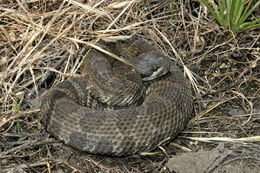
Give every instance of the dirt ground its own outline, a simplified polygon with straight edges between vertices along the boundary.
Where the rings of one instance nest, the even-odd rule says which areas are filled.
[[[62,1],[30,0],[26,1],[16,0],[1,0],[0,6],[0,172],[87,172],[106,173],[119,172],[169,172],[184,173],[235,172],[258,172],[260,168],[260,41],[260,29],[251,30],[239,34],[223,30],[209,12],[198,1],[177,1],[173,7],[171,0],[160,1],[156,0],[133,0],[127,1],[113,0],[109,1],[99,0],[78,1],[70,0]],[[147,155],[139,155],[124,157],[112,157],[93,155],[75,150],[56,140],[46,132],[40,122],[38,100],[40,95],[60,82],[79,73],[79,69],[84,53],[89,48],[88,43],[94,43],[98,38],[124,35],[137,35],[145,38],[158,47],[182,68],[192,87],[194,104],[193,118],[181,134],[169,144],[160,146],[156,151]],[[253,20],[260,17],[259,7],[248,20]]]

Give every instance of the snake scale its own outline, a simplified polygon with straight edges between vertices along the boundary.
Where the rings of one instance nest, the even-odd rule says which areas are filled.
[[[64,81],[58,84],[41,97],[41,110],[42,122],[48,132],[54,137],[68,145],[88,153],[116,156],[130,155],[153,150],[165,139],[173,139],[185,126],[189,121],[193,107],[190,87],[179,68],[165,55],[157,48],[146,40],[140,37],[133,37],[129,39],[115,42],[117,43],[102,42],[98,44],[105,49],[125,59],[131,65],[126,65],[92,48],[87,54],[84,60],[81,68],[82,78],[72,78]]]

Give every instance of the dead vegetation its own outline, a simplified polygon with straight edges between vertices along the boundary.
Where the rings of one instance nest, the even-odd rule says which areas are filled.
[[[96,0],[86,1],[80,0],[76,1],[72,0],[57,1],[35,0],[24,1],[18,0],[1,0],[0,5],[0,137],[0,170],[7,172],[15,169],[30,172],[145,172],[164,172],[177,171],[167,166],[177,154],[183,157],[187,151],[195,152],[202,150],[210,151],[220,143],[224,144],[222,158],[216,160],[206,172],[238,171],[243,172],[252,172],[259,170],[260,160],[260,56],[259,50],[260,40],[259,29],[250,31],[235,35],[231,32],[223,31],[199,3],[194,1],[177,1],[173,11],[171,1],[139,0],[122,1],[116,0],[110,1]],[[134,34],[141,35],[156,45],[164,52],[171,57],[182,67],[189,78],[193,87],[194,106],[193,118],[187,127],[172,144],[157,148],[156,155],[118,158],[95,156],[80,152],[68,147],[57,141],[46,133],[40,123],[40,118],[38,114],[37,100],[42,93],[66,78],[79,74],[79,69],[83,55],[89,47],[89,43],[94,44],[97,39],[109,36],[132,35]],[[259,8],[254,14],[252,18],[260,18]],[[190,170],[197,169],[191,166]]]

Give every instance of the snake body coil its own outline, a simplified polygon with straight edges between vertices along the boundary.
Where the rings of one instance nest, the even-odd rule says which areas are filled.
[[[115,75],[122,72],[116,70],[117,62],[112,62],[113,66],[108,65],[111,61],[106,58],[104,54],[95,50],[91,50],[85,59],[82,71],[82,73],[87,75],[83,78],[74,78],[61,82],[42,96],[41,103],[41,111],[42,121],[48,132],[56,138],[64,143],[80,150],[96,154],[112,155],[117,156],[128,155],[154,150],[160,142],[168,138],[172,139],[184,128],[190,118],[193,105],[190,88],[186,80],[177,66],[170,59],[163,64],[167,70],[159,68],[160,63],[154,62],[151,59],[157,60],[165,56],[155,47],[145,40],[140,38],[134,38],[128,40],[115,43],[103,43],[108,50],[120,56],[127,55],[127,60],[138,68],[126,67],[126,75],[129,78],[125,80]],[[145,88],[139,85],[128,87],[127,86],[137,81],[142,83],[142,78],[148,81]],[[154,79],[150,79],[152,75],[157,74],[157,72],[150,72],[149,68],[163,73],[163,75]],[[141,73],[141,77],[133,77],[131,73],[137,71]],[[132,103],[141,100],[139,104],[135,105]],[[110,109],[115,104],[118,108]],[[104,85],[98,86],[94,83],[100,83]],[[145,96],[138,96],[141,92]],[[110,95],[108,91],[114,92]],[[148,60],[148,65],[144,62]],[[123,90],[127,94],[122,94]],[[142,59],[140,63],[138,61]]]

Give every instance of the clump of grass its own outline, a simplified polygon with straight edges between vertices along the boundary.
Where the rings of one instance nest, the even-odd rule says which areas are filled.
[[[253,0],[249,0],[249,2],[246,0],[218,0],[218,4],[217,4],[212,0],[206,2],[206,0],[202,0],[202,2],[212,14],[217,21],[224,29],[231,30],[234,32],[241,32],[255,28],[259,27],[260,25],[260,18],[250,22],[245,22],[248,18],[256,8],[260,5],[260,1],[259,1],[250,8],[252,4]]]

